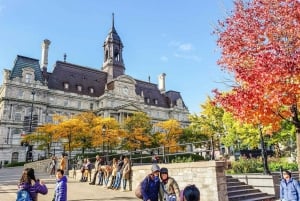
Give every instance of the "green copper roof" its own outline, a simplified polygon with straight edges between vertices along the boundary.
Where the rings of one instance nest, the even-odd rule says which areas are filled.
[[[39,63],[39,60],[31,58],[18,55],[14,63],[14,65],[11,73],[10,78],[11,79],[18,77],[22,77],[22,72],[24,67],[25,68],[29,67],[33,68],[33,69],[35,73],[35,80],[39,80],[39,81],[43,82],[43,78]]]

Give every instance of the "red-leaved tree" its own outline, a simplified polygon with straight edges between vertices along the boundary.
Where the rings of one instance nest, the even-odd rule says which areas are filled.
[[[230,92],[223,92],[215,91],[217,102],[239,119],[245,122],[260,126],[271,126],[273,132],[280,128],[279,122],[283,119],[291,120],[296,127],[297,137],[297,151],[298,167],[300,167],[300,148],[299,144],[300,126],[298,115],[300,84],[300,2],[296,0],[236,0],[234,4],[234,10],[225,20],[219,21],[218,25],[214,32],[218,37],[217,43],[221,50],[221,57],[218,62],[222,69],[233,75],[235,83]]]

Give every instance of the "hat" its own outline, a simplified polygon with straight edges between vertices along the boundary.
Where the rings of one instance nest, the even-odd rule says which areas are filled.
[[[160,171],[160,167],[156,164],[153,164],[151,168],[152,172],[159,171]]]
[[[160,169],[160,173],[164,173],[168,174],[168,169],[164,167]]]

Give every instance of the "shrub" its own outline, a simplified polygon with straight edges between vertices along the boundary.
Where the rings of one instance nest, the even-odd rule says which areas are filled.
[[[230,164],[232,164],[232,168],[226,171],[227,173],[232,174],[251,173],[262,173],[264,170],[262,160],[261,158],[249,158],[251,159],[244,158],[240,158],[240,160],[238,161],[234,161]],[[286,169],[292,171],[297,171],[298,167],[297,163],[293,162],[294,163],[290,163],[284,158],[279,158],[281,159],[275,158],[268,158],[268,166],[270,171],[273,172],[277,172],[281,170],[279,169]]]

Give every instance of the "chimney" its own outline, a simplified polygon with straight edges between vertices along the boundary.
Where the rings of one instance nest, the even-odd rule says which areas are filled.
[[[158,80],[158,87],[161,93],[165,93],[165,79],[166,75],[167,74],[163,73],[159,75]]]
[[[41,63],[41,67],[43,71],[44,69],[47,70],[48,62],[48,52],[49,46],[51,42],[50,40],[46,39],[45,39],[42,44],[42,52]]]

